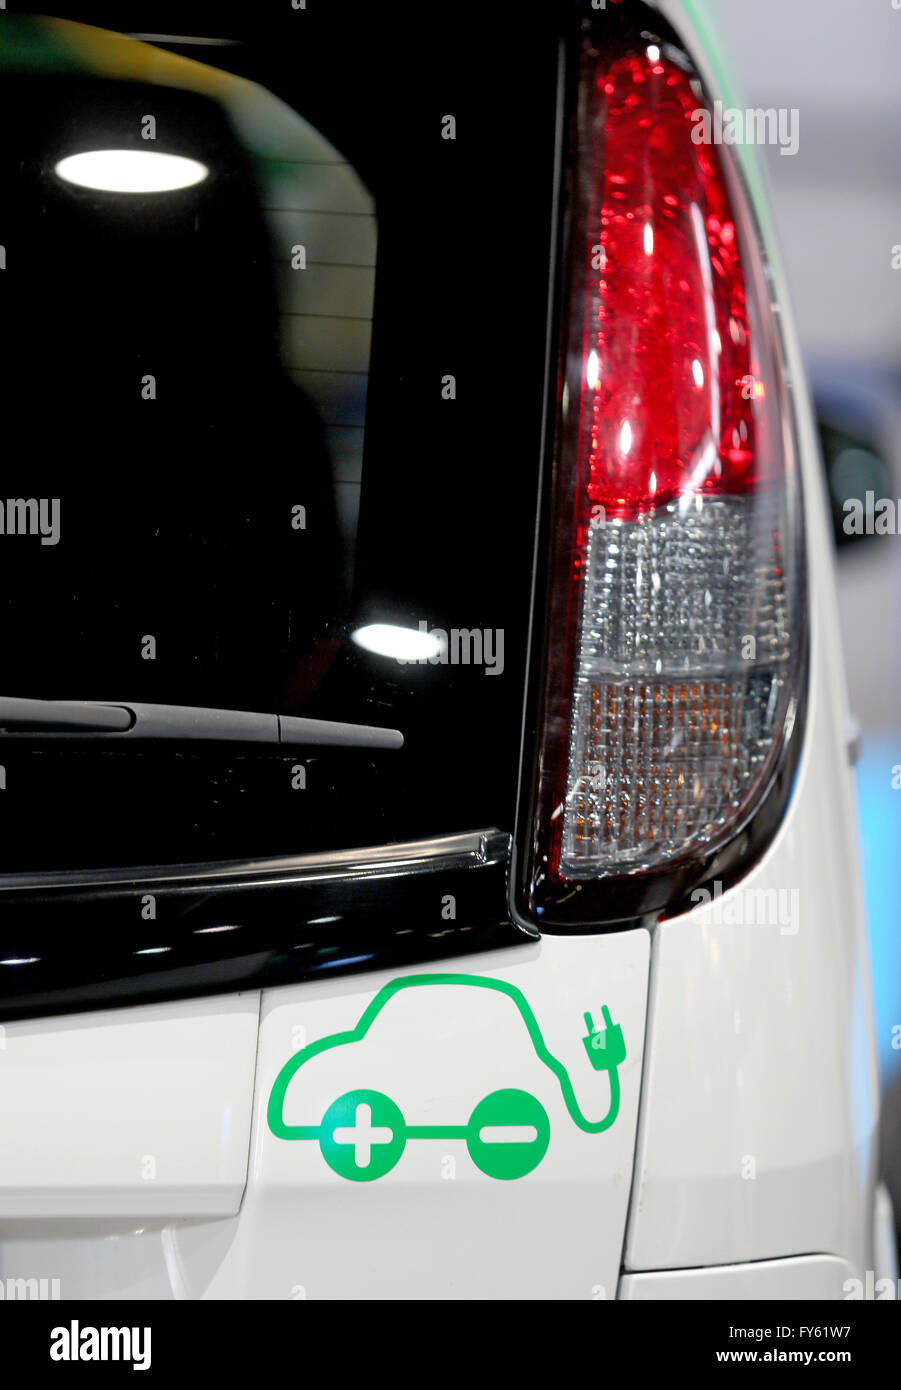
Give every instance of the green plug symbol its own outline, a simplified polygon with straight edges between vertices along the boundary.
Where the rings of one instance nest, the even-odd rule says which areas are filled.
[[[600,1071],[611,1071],[625,1060],[626,1053],[621,1026],[613,1023],[608,1006],[604,1005],[602,1009],[604,1027],[596,1030],[591,1014],[586,1012],[584,1016],[587,1032],[583,1042],[593,1069]]]

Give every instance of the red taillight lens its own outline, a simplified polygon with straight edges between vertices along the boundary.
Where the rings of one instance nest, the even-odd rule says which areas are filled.
[[[616,883],[631,882],[633,901],[647,911],[671,900],[674,875],[684,887],[686,866],[704,864],[748,822],[781,765],[797,702],[804,643],[800,595],[803,570],[792,425],[767,282],[748,202],[727,150],[701,142],[702,89],[681,50],[649,37],[606,57],[588,33],[582,42],[569,176],[569,243],[554,470],[552,555],[539,759],[527,891],[529,909],[570,921],[602,919]]]
[[[756,456],[753,391],[741,391],[746,378],[756,380],[748,326],[744,275],[738,251],[735,220],[715,147],[700,148],[691,141],[691,114],[699,105],[688,75],[653,52],[619,58],[594,78],[589,98],[592,139],[587,187],[589,230],[595,230],[585,288],[586,320],[585,368],[582,384],[582,451],[587,454],[588,496],[612,515],[633,515],[639,510],[691,494],[741,491],[755,483]]]

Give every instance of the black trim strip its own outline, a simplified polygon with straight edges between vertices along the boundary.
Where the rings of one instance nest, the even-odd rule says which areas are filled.
[[[183,867],[105,876],[96,873],[45,875],[28,888],[21,878],[0,880],[0,1021],[288,984],[344,973],[389,968],[472,952],[526,944],[539,935],[512,924],[506,905],[511,836],[494,830],[407,844],[257,863]],[[446,918],[452,896],[455,916]]]

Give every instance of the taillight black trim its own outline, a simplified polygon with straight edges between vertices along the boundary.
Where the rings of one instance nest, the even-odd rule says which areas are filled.
[[[506,904],[510,835],[493,830],[404,844],[282,860],[131,871],[51,874],[0,878],[0,1021],[290,984],[341,974],[401,966],[473,952],[527,944],[538,935],[511,922]]]

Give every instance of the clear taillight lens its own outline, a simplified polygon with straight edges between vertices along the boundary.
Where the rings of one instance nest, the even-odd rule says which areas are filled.
[[[613,521],[589,531],[559,865],[563,878],[649,867],[710,838],[733,817],[764,771],[780,736],[790,689],[789,601],[778,536],[785,522],[777,506],[750,507],[745,499],[710,498],[682,513],[673,503],[642,519]],[[751,638],[757,650],[744,658],[740,647]]]
[[[697,142],[705,98],[682,51],[655,35],[604,53],[589,32],[583,38],[570,154],[567,269],[554,469],[554,515],[539,764],[527,890],[532,910],[578,921],[607,916],[603,888],[628,880],[636,909],[663,906],[673,895],[665,880],[687,883],[686,866],[703,866],[748,823],[780,768],[797,706],[804,644],[802,601],[803,562],[792,423],[766,275],[747,199],[727,149]]]

